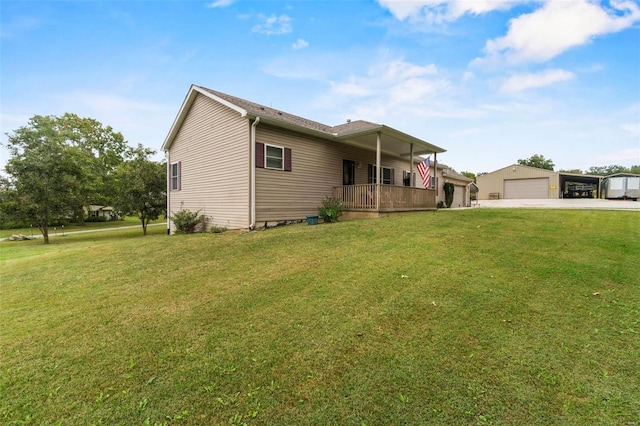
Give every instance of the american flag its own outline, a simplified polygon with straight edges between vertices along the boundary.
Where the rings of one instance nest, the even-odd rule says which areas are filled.
[[[429,156],[422,162],[417,166],[419,173],[422,178],[424,186],[425,189],[429,189],[431,188],[431,184],[430,161],[430,156]]]

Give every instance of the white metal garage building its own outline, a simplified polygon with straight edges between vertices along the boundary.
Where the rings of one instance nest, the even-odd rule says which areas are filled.
[[[593,186],[594,190],[593,197],[599,197],[600,182],[602,177],[598,176],[564,173],[521,165],[515,164],[477,177],[477,185],[479,189],[479,199],[557,199],[567,195],[567,189],[573,184],[581,184],[587,186]]]

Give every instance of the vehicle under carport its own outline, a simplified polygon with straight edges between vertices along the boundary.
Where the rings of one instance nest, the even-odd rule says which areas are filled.
[[[600,191],[602,176],[561,173],[559,175],[559,182],[561,190],[560,194],[561,198],[600,198]]]

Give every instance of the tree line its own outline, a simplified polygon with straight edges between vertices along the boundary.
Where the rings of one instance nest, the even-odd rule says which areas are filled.
[[[33,116],[26,125],[9,133],[6,145],[10,155],[0,180],[0,221],[37,225],[43,236],[45,245],[49,243],[49,225],[60,220],[72,220],[83,225],[91,204],[111,206],[122,215],[136,215],[140,220],[145,236],[148,223],[166,212],[166,164],[150,159],[156,152],[140,145],[134,148],[128,145],[122,134],[92,118],[82,118],[74,114],[67,113],[62,116]]]

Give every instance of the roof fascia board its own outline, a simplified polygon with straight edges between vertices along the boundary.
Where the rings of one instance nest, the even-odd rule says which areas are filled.
[[[263,116],[259,116],[261,124],[269,124],[279,128],[290,130],[309,135],[318,137],[327,140],[335,142],[341,142],[351,146],[359,147],[370,152],[371,148],[365,144],[358,143],[352,140],[346,139],[341,136],[339,137],[334,134],[332,134],[289,123]],[[381,150],[383,154],[398,158],[398,154],[385,150]],[[258,115],[248,113],[247,116],[250,119],[255,119]],[[414,152],[415,156],[420,154]]]
[[[252,114],[247,112],[246,117],[250,119],[255,119],[256,117],[260,117],[260,124],[269,124],[279,128],[287,129],[301,133],[318,137],[329,140],[335,140],[335,135],[317,130],[311,129],[307,127],[297,125],[283,121],[260,115]]]

